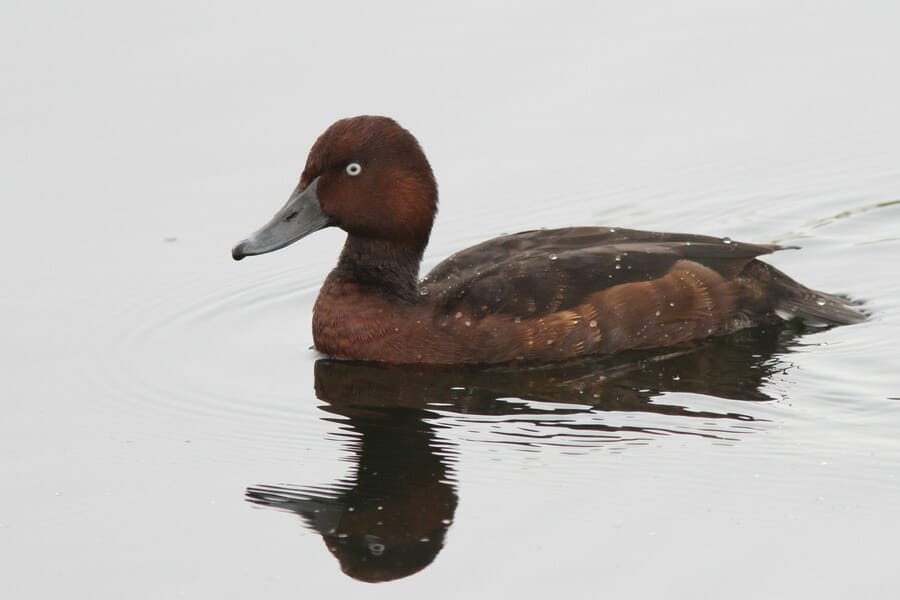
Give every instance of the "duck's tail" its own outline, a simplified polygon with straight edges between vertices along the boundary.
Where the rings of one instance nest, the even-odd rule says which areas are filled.
[[[809,326],[822,327],[853,324],[867,320],[868,316],[858,307],[858,303],[843,297],[814,290],[800,284],[768,264],[772,277],[771,281],[777,300],[774,308],[776,315],[785,320],[799,319]]]

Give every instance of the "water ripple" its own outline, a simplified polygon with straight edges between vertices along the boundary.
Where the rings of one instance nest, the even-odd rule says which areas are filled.
[[[308,276],[298,275],[296,269],[269,270],[251,279],[244,274],[224,283],[197,278],[171,287],[165,293],[135,303],[99,322],[85,324],[82,332],[73,339],[90,339],[91,331],[108,331],[110,338],[80,350],[97,354],[86,358],[93,365],[80,380],[85,395],[97,402],[115,403],[118,411],[151,413],[165,418],[204,417],[205,422],[217,422],[216,435],[245,440],[250,429],[264,428],[266,445],[305,444],[318,438],[317,434],[304,435],[300,424],[316,403],[297,402],[297,381],[288,364],[302,359],[302,348],[297,339],[309,329],[303,322],[303,306],[312,304],[320,282]],[[261,380],[254,377],[232,377],[257,360],[271,377],[269,386],[258,385]],[[314,398],[310,387],[307,397]]]

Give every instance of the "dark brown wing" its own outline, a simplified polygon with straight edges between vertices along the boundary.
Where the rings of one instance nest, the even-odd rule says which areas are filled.
[[[744,244],[727,239],[686,234],[674,234],[612,228],[582,227],[563,229],[530,231],[493,239],[459,252],[436,266],[422,282],[435,297],[436,308],[440,314],[452,314],[458,311],[477,318],[503,314],[525,319],[548,315],[582,305],[598,293],[621,285],[660,280],[677,276],[681,280],[689,276],[691,264],[701,265],[727,280],[731,279],[755,257],[778,250],[780,246]]]

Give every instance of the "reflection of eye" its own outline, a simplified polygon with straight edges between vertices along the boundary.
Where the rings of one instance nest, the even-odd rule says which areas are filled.
[[[346,165],[345,171],[348,175],[352,176],[356,176],[360,174],[362,170],[362,166],[358,163],[354,162]]]
[[[386,549],[385,545],[378,536],[369,534],[364,536],[369,552],[374,556],[381,556]]]

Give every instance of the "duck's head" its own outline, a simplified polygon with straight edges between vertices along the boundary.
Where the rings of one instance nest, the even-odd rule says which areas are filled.
[[[235,260],[280,249],[322,228],[336,225],[352,236],[382,240],[401,246],[421,250],[427,244],[437,206],[437,187],[431,167],[416,139],[392,119],[378,116],[359,116],[337,121],[320,136],[311,149],[298,185],[283,208],[265,225],[233,248],[232,255]]]

